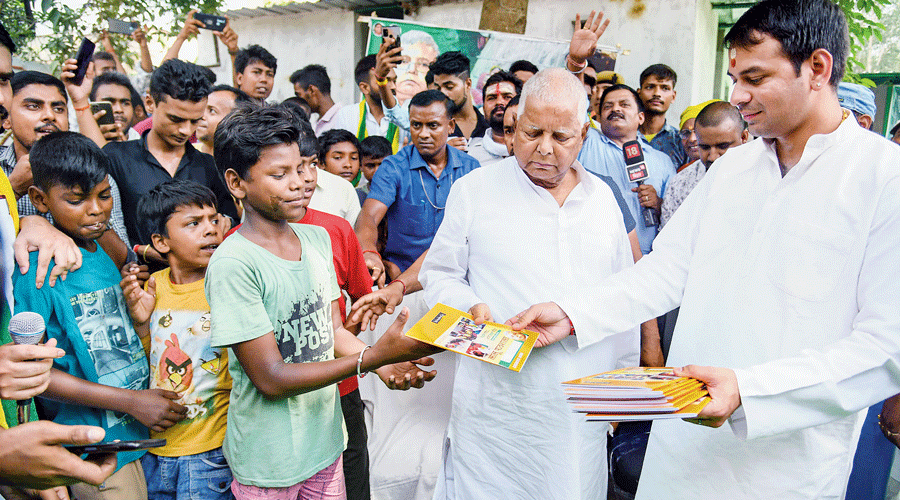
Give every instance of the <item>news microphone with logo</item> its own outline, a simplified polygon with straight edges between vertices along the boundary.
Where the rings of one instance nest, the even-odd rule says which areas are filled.
[[[45,322],[42,316],[36,313],[26,311],[13,315],[9,321],[8,330],[13,341],[17,345],[36,345],[40,343],[44,336],[45,332]],[[27,399],[18,401],[17,414],[19,424],[23,424],[29,421],[29,410],[32,398]]]
[[[640,186],[649,176],[648,170],[644,161],[644,157],[640,143],[636,140],[623,143],[623,151],[628,179]],[[659,217],[655,209],[648,207],[642,207],[642,215],[645,226],[650,227],[659,225]]]

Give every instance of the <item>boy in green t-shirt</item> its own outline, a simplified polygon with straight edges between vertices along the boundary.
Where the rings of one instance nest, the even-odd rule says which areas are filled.
[[[139,201],[137,210],[142,238],[167,260],[169,267],[153,274],[142,289],[136,276],[137,266],[132,266],[132,273],[121,282],[135,329],[142,338],[150,363],[150,387],[173,391],[178,394],[177,402],[187,408],[187,417],[168,429],[158,431],[151,428],[151,438],[167,439],[165,446],[151,450],[141,458],[150,500],[189,498],[196,500],[226,500],[232,498],[229,489],[232,477],[221,448],[225,435],[228,404],[232,381],[227,369],[227,355],[223,349],[211,347],[210,310],[204,292],[204,277],[211,256],[223,239],[222,221],[217,209],[216,196],[208,187],[186,180],[171,180],[156,186]]]
[[[300,218],[315,188],[314,166],[301,157],[298,143],[300,131],[291,112],[279,106],[263,107],[251,106],[235,110],[219,124],[214,141],[216,163],[232,195],[244,205],[244,224],[216,250],[208,266],[205,289],[212,313],[212,346],[229,348],[229,368],[233,381],[224,451],[234,476],[232,490],[238,500],[261,498],[322,498],[322,491],[341,499],[346,495],[340,456],[347,445],[336,384],[351,375],[375,371],[390,388],[422,387],[436,372],[424,372],[415,364],[430,365],[434,360],[419,357],[436,351],[430,346],[401,335],[409,311],[405,311],[376,345],[369,347],[342,327],[338,302],[339,290],[335,277],[329,236],[322,227],[287,223]]]

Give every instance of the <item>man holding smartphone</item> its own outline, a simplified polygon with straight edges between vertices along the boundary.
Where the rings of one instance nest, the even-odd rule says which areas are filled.
[[[105,138],[109,141],[136,140],[140,138],[140,134],[133,130],[134,120],[134,105],[137,93],[126,76],[115,72],[109,72],[100,75],[94,79],[90,94],[90,100],[93,106],[96,102],[109,103],[109,108],[104,110],[110,113],[110,117],[104,115],[97,119]]]

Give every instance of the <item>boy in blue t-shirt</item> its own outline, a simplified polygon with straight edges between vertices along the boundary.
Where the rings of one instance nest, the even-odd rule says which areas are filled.
[[[205,287],[211,311],[212,346],[228,347],[229,367],[233,382],[223,451],[235,477],[231,488],[237,500],[264,498],[346,498],[341,456],[346,440],[336,383],[350,376],[374,370],[390,388],[420,387],[435,374],[425,372],[413,363],[399,363],[434,351],[431,347],[402,335],[402,327],[409,315],[406,310],[371,349],[342,326],[330,238],[322,227],[288,223],[301,218],[315,189],[315,164],[300,156],[300,130],[291,112],[280,106],[263,107],[251,106],[235,110],[219,123],[215,138],[215,160],[231,194],[243,204],[245,221],[215,252],[207,269]],[[431,359],[420,359],[416,363],[431,364]]]
[[[31,265],[27,274],[15,273],[14,286],[16,312],[34,311],[45,319],[48,338],[55,339],[66,355],[54,361],[49,387],[43,395],[46,412],[50,419],[60,424],[100,426],[106,430],[105,441],[143,439],[148,438],[148,429],[161,430],[184,418],[186,408],[174,402],[179,396],[172,391],[148,390],[149,367],[141,342],[132,326],[120,287],[120,275],[116,266],[95,240],[108,230],[112,205],[106,155],[86,137],[72,132],[54,132],[39,140],[31,151],[30,160],[35,182],[28,192],[37,210],[52,215],[56,227],[75,241],[83,255],[82,266],[54,287],[35,288],[36,251],[30,255]],[[146,498],[146,486],[139,460],[143,451],[118,453],[118,467],[115,473],[98,487],[81,483],[72,487],[75,497],[81,499],[123,499]]]

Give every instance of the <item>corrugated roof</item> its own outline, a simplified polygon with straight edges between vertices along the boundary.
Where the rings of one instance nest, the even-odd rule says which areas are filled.
[[[292,2],[281,5],[253,8],[246,8],[227,11],[225,14],[232,18],[255,18],[259,17],[289,15],[323,10],[338,9],[352,10],[362,8],[375,7],[385,5],[393,5],[397,3],[397,0],[320,0],[313,2]]]

